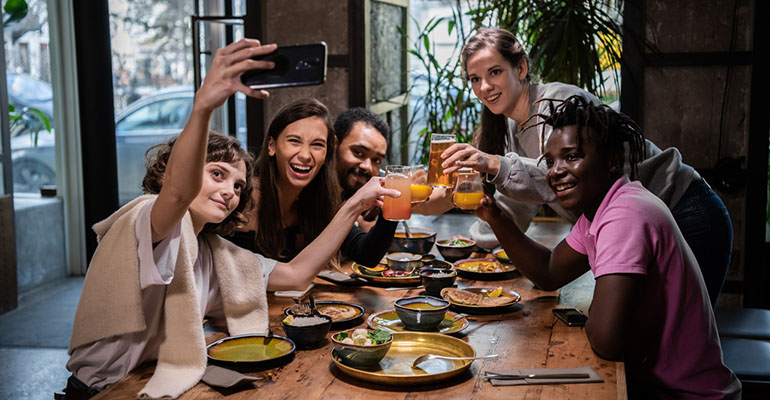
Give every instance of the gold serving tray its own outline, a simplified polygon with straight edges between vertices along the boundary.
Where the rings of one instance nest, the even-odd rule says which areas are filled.
[[[474,357],[476,353],[472,346],[461,340],[453,337],[438,333],[406,332],[395,332],[393,336],[393,340],[390,350],[377,366],[365,369],[354,368],[344,365],[333,349],[331,356],[338,369],[345,374],[360,380],[373,383],[387,385],[414,385],[435,383],[458,375],[470,368],[472,360],[455,361],[436,359],[421,364],[422,369],[412,368],[412,364],[417,357],[426,354],[433,354],[462,357]]]

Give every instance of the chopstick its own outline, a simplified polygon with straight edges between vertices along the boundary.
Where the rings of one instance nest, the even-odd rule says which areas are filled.
[[[414,287],[390,287],[383,289],[387,291],[402,290],[422,289],[425,287],[422,285]]]

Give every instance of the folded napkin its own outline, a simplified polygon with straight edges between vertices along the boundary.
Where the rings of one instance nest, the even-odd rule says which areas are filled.
[[[225,388],[231,388],[239,386],[263,379],[260,377],[251,377],[232,370],[213,365],[208,365],[201,380],[208,385]]]
[[[588,383],[603,382],[603,379],[596,373],[592,367],[581,367],[577,368],[551,368],[527,369],[500,371],[487,371],[487,373],[492,374],[519,375],[536,374],[540,375],[549,374],[565,374],[584,373],[590,376],[587,378],[556,378],[552,379],[544,378],[501,379],[489,379],[493,386],[531,385],[555,384]]]

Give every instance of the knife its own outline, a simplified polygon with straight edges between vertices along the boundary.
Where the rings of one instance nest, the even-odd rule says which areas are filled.
[[[516,380],[521,379],[586,379],[590,378],[590,374],[586,373],[545,373],[523,374],[504,374],[486,373],[484,376],[485,379]]]

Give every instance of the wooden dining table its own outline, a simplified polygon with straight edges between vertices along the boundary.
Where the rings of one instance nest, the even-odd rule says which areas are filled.
[[[475,281],[457,278],[458,288],[476,287],[497,288],[516,291],[523,299],[512,311],[496,315],[470,315],[468,327],[454,336],[470,344],[478,355],[499,354],[499,358],[474,361],[469,370],[449,380],[420,386],[389,386],[364,382],[344,374],[331,359],[332,342],[327,338],[314,350],[296,350],[292,361],[274,369],[245,373],[264,378],[237,389],[218,389],[200,382],[179,399],[368,399],[509,399],[513,398],[546,399],[626,399],[625,369],[622,362],[602,360],[593,352],[582,327],[569,327],[555,318],[551,311],[555,308],[574,307],[587,312],[592,296],[594,280],[590,272],[557,291],[540,291],[525,276],[502,281]],[[360,327],[365,327],[366,317],[373,313],[393,308],[393,300],[421,294],[422,288],[400,288],[396,290],[380,287],[364,286],[360,287],[340,286],[317,279],[311,292],[317,301],[334,300],[363,305],[367,311]],[[500,386],[494,386],[483,377],[484,372],[540,368],[572,368],[591,366],[604,381],[600,383]],[[99,394],[94,399],[133,399],[153,374],[155,364],[145,364]],[[552,248],[568,233],[570,225],[562,222],[536,221],[530,225],[527,234],[539,243]],[[284,317],[283,310],[293,304],[292,299],[268,294],[270,324],[273,331],[282,335],[281,321]],[[225,333],[207,329],[207,343],[226,337]]]

